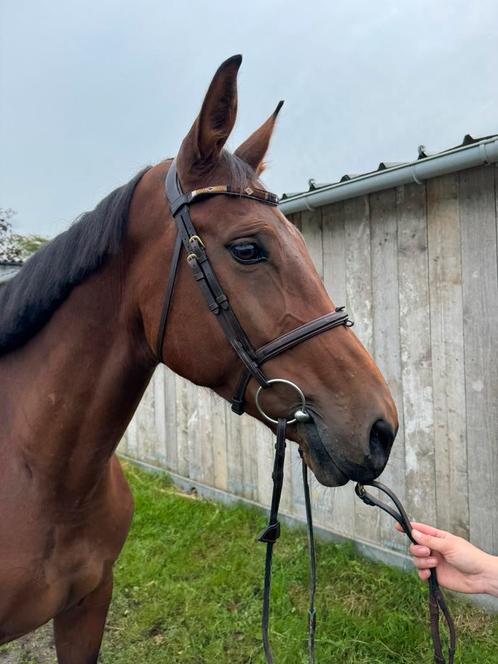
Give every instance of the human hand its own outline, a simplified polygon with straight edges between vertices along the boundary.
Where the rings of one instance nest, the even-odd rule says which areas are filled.
[[[414,564],[418,569],[419,578],[426,581],[430,575],[430,569],[437,568],[438,580],[442,586],[455,591],[467,593],[486,593],[498,596],[498,558],[486,553],[462,538],[445,531],[420,523],[412,523],[412,534],[417,544],[410,544],[410,551]],[[400,525],[396,523],[396,528],[401,531]]]

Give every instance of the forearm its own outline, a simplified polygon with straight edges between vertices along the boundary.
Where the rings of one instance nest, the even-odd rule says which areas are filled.
[[[483,573],[483,591],[484,593],[498,597],[498,556],[487,554],[485,569]]]

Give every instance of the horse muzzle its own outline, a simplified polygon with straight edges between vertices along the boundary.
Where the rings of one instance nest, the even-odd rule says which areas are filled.
[[[320,483],[326,486],[342,486],[350,480],[363,483],[367,483],[377,478],[385,468],[396,434],[389,423],[381,419],[377,419],[372,424],[363,458],[360,463],[348,458],[348,441],[341,441],[343,434],[336,433],[331,436],[319,416],[313,414],[309,422],[298,423],[299,439],[304,440],[303,451],[306,461]]]

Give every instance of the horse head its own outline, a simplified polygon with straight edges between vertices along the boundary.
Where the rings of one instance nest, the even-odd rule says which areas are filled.
[[[337,487],[350,479],[365,482],[377,477],[385,467],[398,426],[396,409],[386,383],[371,356],[350,328],[343,325],[327,330],[265,362],[263,369],[268,378],[282,378],[297,384],[304,393],[310,420],[289,425],[286,436],[299,444],[308,464],[321,484]],[[300,232],[275,206],[263,205],[253,197],[219,195],[207,197],[189,208],[191,219],[218,280],[247,337],[256,349],[301,325],[336,310],[319,277]],[[224,148],[235,122],[237,109],[236,77],[242,58],[236,55],[222,64],[212,80],[197,118],[182,143],[175,162],[178,179],[184,193],[228,183],[230,189],[249,193],[263,188],[260,177],[281,102],[272,114],[233,154]],[[179,262],[166,331],[160,350],[165,362],[172,370],[198,384],[210,387],[225,398],[231,398],[240,376],[241,362],[226,338],[216,316],[212,315],[185,259]],[[176,229],[164,195],[164,177],[171,165],[170,160],[147,172],[138,188],[131,209],[148,210],[148,222],[141,223],[147,230],[148,243],[139,278],[140,304],[147,341],[152,351],[156,342],[168,266],[172,255]],[[296,394],[281,383],[263,392],[264,409],[275,417],[292,415],[296,407]],[[259,382],[252,378],[246,390],[247,411],[256,418],[263,419],[254,401]]]

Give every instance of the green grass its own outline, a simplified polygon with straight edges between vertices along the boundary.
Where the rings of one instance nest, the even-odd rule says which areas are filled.
[[[264,515],[241,506],[229,508],[178,493],[165,477],[147,475],[130,466],[127,472],[136,499],[136,510],[131,534],[116,568],[114,597],[101,659],[105,664],[208,663],[255,664],[263,662],[260,641],[260,609],[265,546],[255,542],[255,535],[264,527]],[[351,546],[318,543],[318,610],[317,659],[318,663],[379,664],[418,664],[432,661],[426,604],[426,588],[415,575],[364,560],[355,554]],[[306,662],[307,558],[305,532],[285,529],[275,549],[272,601],[271,638],[277,664]],[[498,619],[460,602],[451,601],[458,632],[458,663],[487,664],[498,662]]]

